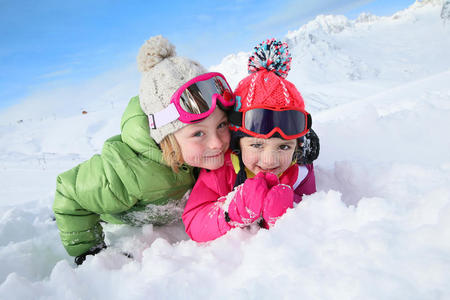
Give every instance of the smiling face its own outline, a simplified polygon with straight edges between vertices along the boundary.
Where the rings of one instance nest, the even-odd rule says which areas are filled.
[[[244,137],[240,139],[240,146],[242,153],[242,159],[244,164],[250,171],[256,175],[260,172],[269,172],[278,175],[285,171],[292,163],[293,155],[296,148],[297,142],[295,139],[291,140],[286,140],[279,138],[275,138],[263,139],[251,137]]]
[[[192,166],[212,170],[220,168],[224,163],[224,155],[229,146],[230,139],[230,135],[227,118],[224,112],[218,108],[216,108],[213,113],[201,122],[188,125],[174,133],[176,140],[180,146],[183,159],[186,163]]]

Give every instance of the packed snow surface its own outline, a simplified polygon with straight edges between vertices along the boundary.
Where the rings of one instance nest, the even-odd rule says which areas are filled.
[[[7,111],[2,112],[0,132],[0,299],[450,299],[450,54],[450,24],[441,17],[442,1],[422,1],[387,18],[364,14],[354,21],[341,16],[321,16],[285,36],[293,56],[292,69],[287,79],[296,84],[313,116],[313,127],[321,139],[321,154],[315,165],[318,193],[305,197],[300,204],[287,212],[271,230],[237,229],[210,243],[198,244],[188,239],[181,222],[164,227],[145,226],[105,225],[107,249],[77,268],[62,246],[51,211],[57,175],[99,152],[105,139],[119,132],[120,117],[129,99],[137,93],[138,77],[123,71],[109,74],[71,89],[51,89],[36,95]],[[220,65],[210,68],[224,73],[234,87],[246,74],[247,52],[226,56]],[[132,253],[134,260],[124,256],[122,252]]]

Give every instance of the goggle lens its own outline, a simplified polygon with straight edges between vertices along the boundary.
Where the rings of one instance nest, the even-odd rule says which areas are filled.
[[[277,127],[287,138],[296,136],[300,134],[305,134],[307,130],[307,113],[299,110],[290,110],[278,111],[260,108],[256,108],[245,112],[244,123],[244,128],[247,130],[260,135],[266,135],[273,131]]]
[[[179,98],[179,103],[182,109],[186,112],[193,114],[200,114],[208,111],[212,107],[213,103],[214,95],[218,94],[218,95],[222,96],[222,100],[226,100],[223,97],[225,90],[231,92],[231,90],[226,82],[221,76],[215,76],[211,78],[206,80],[196,82],[188,86],[182,93]],[[227,105],[227,102],[222,104]]]

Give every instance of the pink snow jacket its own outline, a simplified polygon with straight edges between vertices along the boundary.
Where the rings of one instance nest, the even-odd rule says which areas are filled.
[[[232,191],[239,167],[236,163],[234,168],[231,156],[235,155],[228,151],[225,155],[225,163],[221,168],[211,171],[202,169],[188,200],[182,217],[187,233],[193,241],[202,242],[213,240],[223,235],[235,227],[225,220],[225,213],[222,207],[227,195]],[[302,199],[302,195],[308,195],[316,192],[315,178],[314,174],[313,165],[304,165],[293,164],[279,177],[280,183],[290,185],[294,191],[294,202],[299,203]]]

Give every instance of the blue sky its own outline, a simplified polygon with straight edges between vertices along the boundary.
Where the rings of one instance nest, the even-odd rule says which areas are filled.
[[[160,34],[168,38],[177,48],[177,54],[197,60],[207,67],[219,63],[225,55],[249,50],[262,40],[272,37],[283,38],[289,30],[295,30],[319,14],[342,14],[354,20],[360,12],[369,12],[381,16],[390,15],[413,4],[415,0],[311,0],[295,1],[251,0],[205,1],[193,0],[189,1],[99,0],[69,0],[65,1],[49,0],[0,0],[0,109],[10,106],[29,95],[35,90],[52,82],[67,84],[76,83],[133,63],[140,46],[149,37]]]

